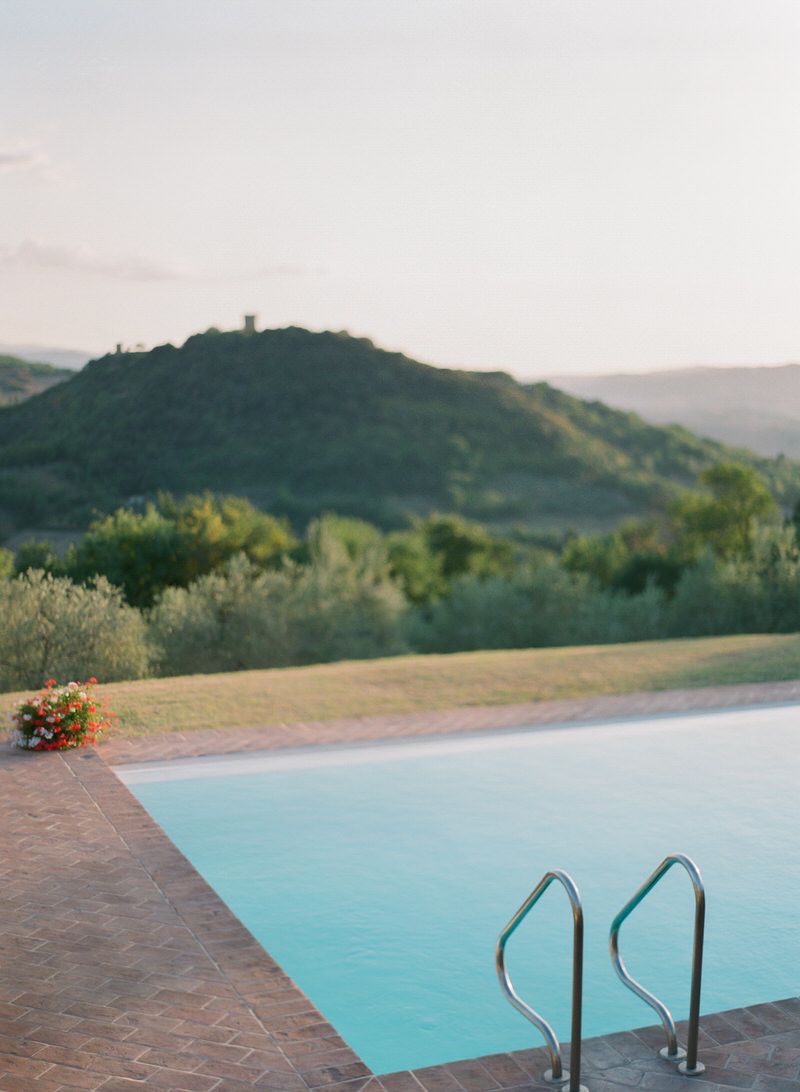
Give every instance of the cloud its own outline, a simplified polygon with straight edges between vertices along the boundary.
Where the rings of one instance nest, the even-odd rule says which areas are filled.
[[[89,274],[114,280],[137,282],[147,282],[185,279],[187,274],[163,264],[136,256],[103,257],[87,249],[45,245],[29,240],[8,251],[0,252],[0,267],[8,269],[51,270],[64,270]]]
[[[288,263],[284,263],[260,267],[251,271],[240,274],[238,279],[250,279],[255,280],[279,278],[295,278],[316,277],[325,275],[327,271],[320,267],[309,267]]]
[[[49,161],[46,155],[40,151],[33,149],[0,149],[0,174],[6,174],[14,172],[22,172],[38,170],[48,166]]]
[[[276,263],[238,272],[222,273],[207,271],[189,271],[137,256],[104,256],[84,247],[69,247],[47,244],[27,239],[15,247],[0,250],[0,270],[61,270],[124,282],[209,281],[250,282],[265,280],[294,279],[324,276],[327,270],[288,263]]]

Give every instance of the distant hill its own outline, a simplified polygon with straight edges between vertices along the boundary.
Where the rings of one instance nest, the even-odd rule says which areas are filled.
[[[738,453],[679,429],[654,427],[629,414],[579,400],[544,383],[523,386],[505,373],[480,373],[431,367],[348,335],[291,328],[253,333],[212,331],[191,337],[180,349],[167,344],[147,352],[113,354],[92,362],[68,381],[18,405],[0,409],[0,517],[7,526],[80,526],[94,510],[142,499],[164,489],[180,493],[208,489],[245,495],[261,505],[301,521],[320,511],[337,510],[389,524],[400,522],[406,513],[454,508],[496,526],[518,524],[543,528],[610,526],[624,516],[652,511],[679,488],[691,485],[704,465],[732,455],[760,467],[784,502],[793,503],[800,489],[800,466]]]
[[[779,366],[743,367],[699,367],[641,374],[621,374],[594,376],[564,376],[550,380],[558,387],[582,398],[598,399],[614,407],[635,412],[653,423],[682,425],[696,433],[724,442],[748,447],[764,455],[783,455],[800,458],[800,364]]]
[[[93,355],[86,351],[27,344],[0,343],[0,355],[4,354],[14,356],[27,361],[48,363],[57,367],[75,370],[82,368]]]
[[[69,378],[72,373],[68,370],[56,368],[47,363],[31,362],[9,355],[0,355],[0,405],[6,405],[18,402],[42,391]]]

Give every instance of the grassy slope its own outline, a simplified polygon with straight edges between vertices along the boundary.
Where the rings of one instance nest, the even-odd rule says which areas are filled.
[[[431,710],[464,706],[503,704],[651,690],[792,679],[800,677],[800,635],[763,635],[692,639],[607,646],[464,653],[445,656],[417,656],[273,670],[160,679],[110,684],[102,689],[121,718],[123,734],[136,736],[169,731],[264,725],[274,723]],[[0,712],[7,713],[18,694],[0,695]]]

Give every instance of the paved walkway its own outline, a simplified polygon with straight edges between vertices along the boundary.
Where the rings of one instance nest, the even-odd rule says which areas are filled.
[[[257,727],[180,732],[134,738],[112,739],[103,744],[102,754],[110,764],[239,752],[252,750],[401,738],[414,736],[615,719],[766,704],[800,702],[800,680],[649,692],[482,707],[464,707],[447,710],[344,719],[275,724]]]
[[[0,752],[0,1089],[39,1092],[157,1088],[201,1092],[250,1089],[284,1092],[490,1092],[501,1089],[539,1089],[546,1062],[540,1049],[478,1059],[412,1072],[375,1077],[214,893],[109,769],[103,757],[112,747],[69,755]],[[709,1068],[703,1078],[682,1078],[653,1052],[661,1033],[650,1028],[586,1042],[584,1082],[594,1092],[635,1088],[681,1092],[694,1086],[712,1092],[733,1088],[800,1092],[800,999],[704,1018],[701,1056]],[[800,684],[780,684],[779,689],[725,688],[728,705],[790,700],[789,686],[800,698]],[[670,701],[696,704],[698,691],[690,694],[652,695],[649,709],[614,706],[612,699],[599,699],[622,715],[667,710]],[[381,737],[387,718],[357,722],[360,739]],[[462,720],[462,730],[477,728],[471,709]],[[432,730],[458,730],[457,722],[449,720]],[[385,735],[403,734],[394,717]],[[625,699],[646,704],[644,695]],[[595,704],[585,719],[597,718]]]

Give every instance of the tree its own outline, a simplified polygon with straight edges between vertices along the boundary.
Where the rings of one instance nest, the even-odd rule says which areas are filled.
[[[493,536],[482,526],[455,515],[432,514],[420,526],[432,553],[440,558],[442,574],[447,581],[456,576],[470,573],[479,576],[499,575],[513,570],[514,552],[509,540]]]
[[[410,601],[419,604],[431,603],[448,594],[452,580],[468,573],[482,579],[497,575],[510,575],[516,567],[518,551],[509,539],[491,535],[482,525],[468,521],[461,516],[436,513],[423,520],[417,520],[411,530],[394,532],[387,537],[387,546],[391,569]]]
[[[419,527],[411,530],[391,532],[387,537],[387,547],[390,570],[410,602],[419,605],[434,602],[447,593],[448,585],[442,571],[443,559],[441,555],[433,553],[425,533]]]
[[[39,686],[49,677],[64,681],[96,675],[101,681],[138,678],[148,674],[149,654],[144,623],[140,613],[123,602],[120,590],[101,577],[93,586],[81,587],[67,579],[35,570],[29,570],[20,577],[0,583],[0,686],[3,690]]]
[[[149,606],[164,586],[187,584],[187,544],[174,521],[164,515],[153,505],[148,505],[142,514],[122,507],[110,515],[94,522],[79,543],[69,551],[65,560],[66,573],[76,581],[83,582],[101,575],[123,590],[128,603],[137,606]]]
[[[663,556],[666,550],[661,540],[659,526],[654,520],[629,520],[608,534],[578,535],[568,540],[562,553],[562,563],[567,570],[576,573],[584,573],[594,578],[600,586],[605,588],[628,587],[624,575],[631,568],[640,571],[648,562],[634,563],[637,558],[653,559]]]
[[[316,529],[323,528],[325,535],[341,544],[350,560],[357,561],[372,555],[377,551],[385,559],[385,547],[383,535],[377,527],[365,520],[329,513],[310,523],[307,534],[307,540],[302,549],[294,554],[302,561],[308,561],[311,550],[311,542]]]
[[[174,521],[182,541],[186,565],[185,578],[177,583],[185,585],[198,576],[215,570],[235,555],[242,553],[257,566],[268,568],[276,566],[297,544],[287,521],[261,511],[245,498],[233,496],[216,497],[207,492],[201,495],[190,495],[178,501],[168,494],[159,496],[159,512]]]
[[[287,522],[260,511],[244,498],[211,495],[191,496],[178,500],[166,494],[160,497],[158,505],[149,504],[143,513],[121,508],[92,524],[80,542],[68,552],[61,570],[78,582],[99,575],[105,575],[110,582],[123,589],[129,603],[142,607],[150,606],[165,586],[185,587],[200,576],[215,571],[240,552],[258,567],[276,567],[296,542]]]
[[[54,550],[50,541],[30,539],[22,543],[13,558],[14,569],[18,573],[22,573],[30,569],[37,569],[58,575],[63,575],[63,563]]]
[[[617,531],[606,535],[578,535],[572,538],[566,543],[562,556],[562,564],[569,572],[590,575],[601,587],[610,587],[618,574],[629,560],[630,554],[621,536]]]
[[[310,530],[310,561],[304,566],[290,564],[278,572],[261,569],[239,554],[220,569],[199,578],[187,588],[167,588],[150,614],[151,632],[162,674],[229,671],[381,656],[405,651],[399,625],[406,606],[399,591],[386,576],[385,564],[369,557],[351,561],[343,545],[319,523]]]
[[[716,464],[701,473],[699,483],[707,487],[710,495],[686,494],[673,507],[673,516],[676,522],[679,540],[688,554],[697,558],[708,546],[720,557],[725,559],[750,555],[755,534],[758,523],[776,519],[778,512],[776,502],[763,477],[751,468],[741,464],[728,462]]]
[[[14,573],[14,555],[10,550],[0,547],[0,580],[5,580],[10,578]]]

